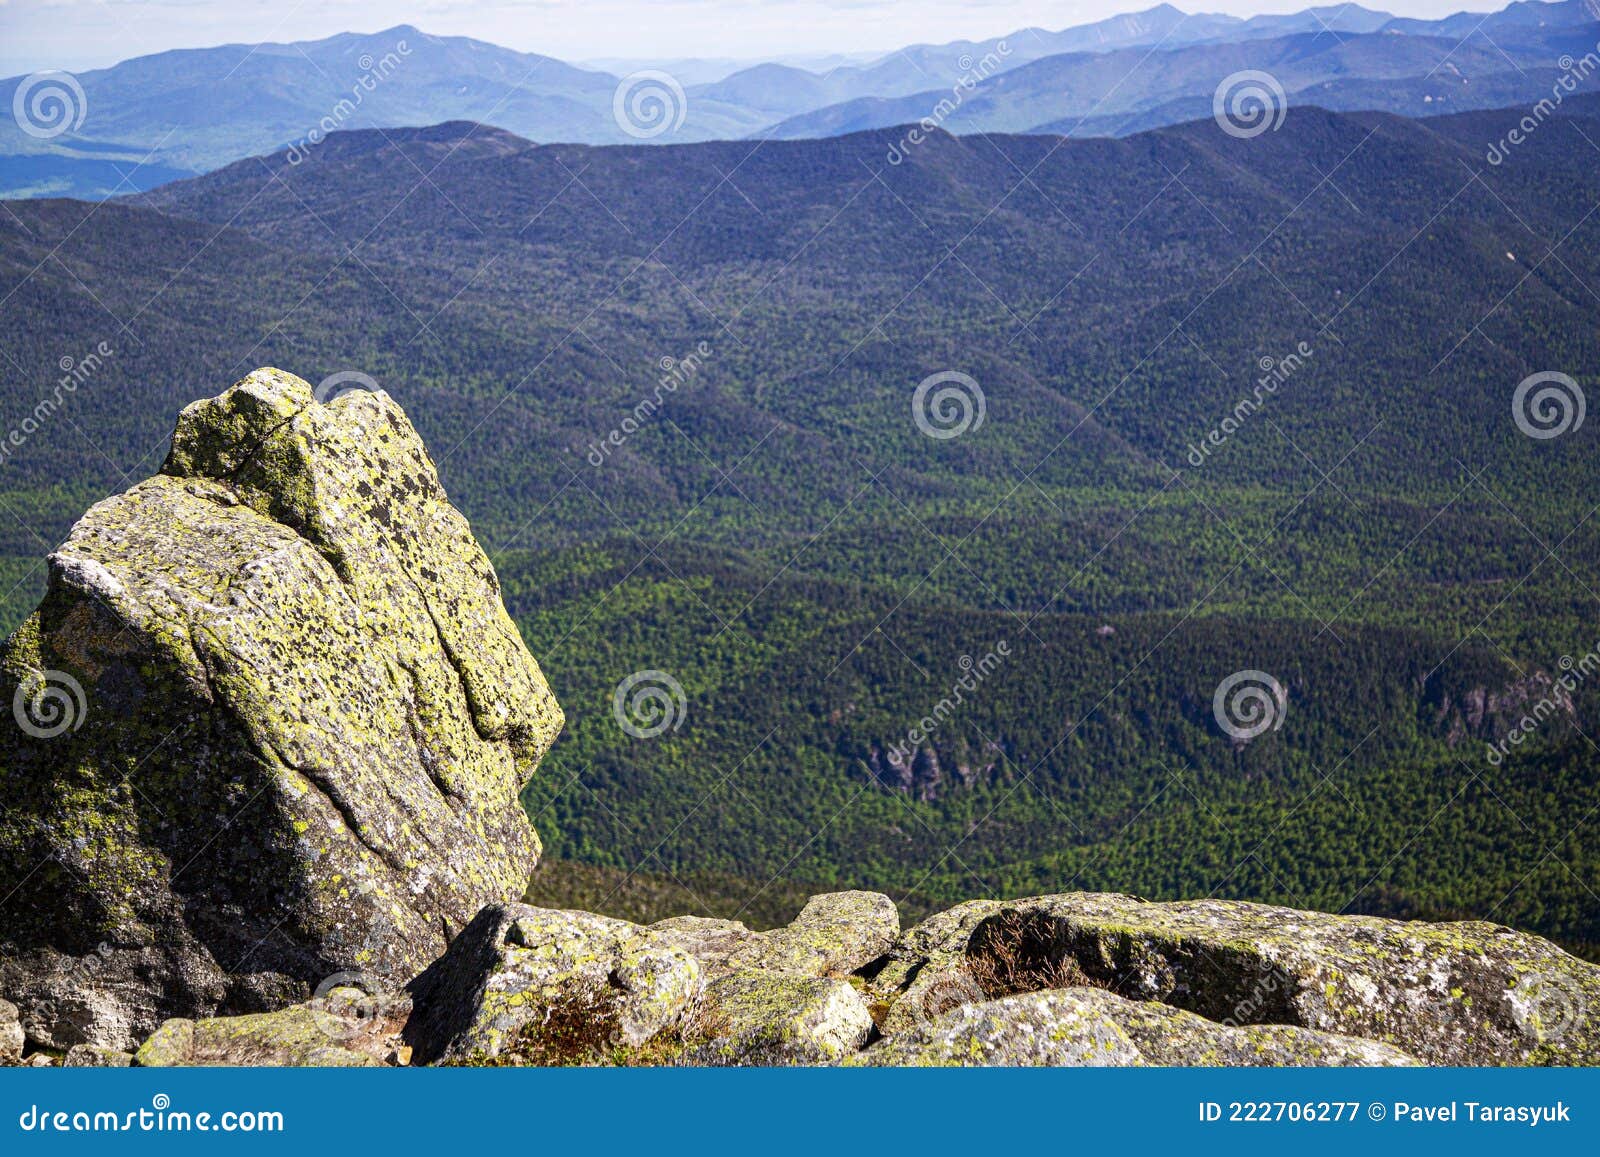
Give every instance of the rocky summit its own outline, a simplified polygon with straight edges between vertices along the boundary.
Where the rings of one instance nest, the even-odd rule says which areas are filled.
[[[48,595],[0,653],[0,688],[13,702],[0,759],[0,1062],[76,1066],[255,1065],[1499,1065],[1600,1064],[1600,970],[1535,937],[1492,924],[1403,922],[1215,900],[1160,903],[1105,893],[968,901],[905,930],[889,897],[861,890],[814,896],[787,926],[760,932],[736,921],[684,916],[649,924],[519,903],[540,848],[517,794],[563,724],[560,708],[502,606],[497,579],[399,406],[381,392],[352,392],[323,405],[299,378],[264,369],[181,415],[163,472],[92,508],[51,558]]]
[[[42,1046],[133,1048],[169,1018],[269,1011],[306,997],[323,977],[353,968],[401,983],[433,960],[485,904],[520,897],[540,848],[517,794],[562,726],[561,710],[501,603],[497,577],[461,514],[449,504],[423,443],[399,406],[384,393],[354,390],[322,405],[304,380],[267,368],[181,413],[162,472],[91,508],[51,558],[46,598],[0,654],[0,691],[11,705],[0,744],[0,895],[5,896],[0,991],[19,1008],[23,1029]]]

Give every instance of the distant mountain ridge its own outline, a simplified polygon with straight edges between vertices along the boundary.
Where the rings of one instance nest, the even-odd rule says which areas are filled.
[[[1322,84],[1314,99],[1342,108],[1372,107],[1416,116],[1537,98],[1562,53],[1595,51],[1600,32],[1575,34],[1600,20],[1600,0],[1520,1],[1495,14],[1462,13],[1439,21],[1404,20],[1354,4],[1249,18],[1186,13],[1169,4],[1055,32],[1031,27],[987,40],[911,45],[873,60],[814,71],[781,63],[761,63],[702,84],[690,81],[708,70],[690,61],[683,77],[648,69],[624,77],[464,37],[431,35],[409,25],[312,41],[172,50],[60,80],[72,129],[28,113],[0,122],[0,196],[103,196],[140,190],[294,144],[310,149],[331,131],[476,120],[542,143],[683,143],[713,139],[816,136],[920,120],[956,87],[971,97],[951,130],[1125,132],[1204,115],[1205,88],[1236,69],[1276,69],[1291,98]],[[0,103],[38,97],[56,81],[39,75],[0,80]],[[1448,93],[1442,79],[1465,62],[1478,91]],[[1133,70],[1145,73],[1137,94],[1124,81]],[[1406,81],[1394,92],[1366,81]],[[1419,51],[1415,43],[1432,39],[1444,47]],[[1302,54],[1329,67],[1306,67]]]
[[[951,99],[949,90],[930,90],[898,98],[861,98],[787,119],[765,133],[778,138],[807,138],[914,123],[931,117],[949,132],[1044,132],[1074,135],[1119,135],[1208,116],[1218,86],[1245,71],[1266,71],[1279,86],[1289,105],[1309,103],[1342,110],[1375,109],[1413,117],[1504,106],[1549,95],[1561,57],[1595,50],[1600,24],[1530,29],[1520,41],[1479,42],[1427,35],[1293,33],[1271,39],[1192,44],[1155,54],[1145,48],[1048,56],[997,75]],[[1588,90],[1600,85],[1599,68],[1577,82]]]

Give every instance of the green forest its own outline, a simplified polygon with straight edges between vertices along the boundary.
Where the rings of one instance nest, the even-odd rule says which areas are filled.
[[[1111,140],[938,134],[890,166],[891,131],[807,141],[608,148],[535,144],[475,125],[334,135],[302,166],[271,156],[99,207],[71,201],[6,202],[0,218],[0,399],[14,431],[102,341],[112,349],[0,462],[0,613],[8,631],[38,602],[48,553],[88,505],[159,469],[177,410],[266,364],[318,381],[356,370],[403,404],[497,568],[507,605],[567,713],[567,729],[524,793],[551,862],[529,895],[630,915],[692,909],[776,924],[811,888],[861,886],[890,892],[912,913],[958,899],[1085,889],[1161,898],[1217,896],[1403,917],[1482,919],[1535,931],[1600,961],[1600,467],[1594,419],[1543,439],[1518,427],[1512,394],[1530,374],[1557,370],[1600,398],[1600,215],[1594,215],[1600,106],[1577,100],[1497,168],[1481,159],[1515,113],[1481,112],[1421,121],[1296,107],[1279,133],[1234,140],[1208,121]],[[1265,672],[1281,693],[1272,727],[1243,739],[1219,723],[1216,689],[1237,672]],[[617,688],[640,672],[667,689],[665,716],[623,727]],[[930,412],[917,387],[946,372],[965,375],[967,414]]]

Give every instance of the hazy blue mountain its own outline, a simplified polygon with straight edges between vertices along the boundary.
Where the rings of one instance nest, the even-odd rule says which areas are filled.
[[[781,138],[804,138],[911,124],[930,117],[950,133],[1035,131],[1116,134],[1209,115],[1216,89],[1228,76],[1250,69],[1274,76],[1292,105],[1296,97],[1338,107],[1372,108],[1414,115],[1511,104],[1549,94],[1559,56],[1600,39],[1600,25],[1540,31],[1529,40],[1492,45],[1481,41],[1378,33],[1334,36],[1320,31],[1272,39],[1191,45],[1156,54],[1140,47],[1099,54],[1078,53],[1046,57],[988,79],[970,91],[932,90],[894,99],[864,98],[791,118],[767,132]],[[1482,83],[1485,95],[1480,100],[1472,86]]]
[[[816,71],[775,64],[758,65],[736,72],[717,83],[695,88],[693,95],[744,105],[784,116],[862,98],[896,98],[952,85],[966,75],[978,80],[1038,59],[1063,53],[1104,52],[1140,45],[1174,45],[1224,36],[1247,23],[1231,16],[1187,14],[1167,3],[1148,9],[1058,31],[1030,27],[982,41],[961,40],[935,45],[913,44],[865,65]]]
[[[347,33],[316,41],[173,50],[78,75],[80,123],[61,135],[30,134],[15,120],[0,120],[0,195],[97,197],[134,192],[287,146],[303,157],[331,131],[475,121],[542,143],[685,143],[713,139],[817,136],[908,123],[932,116],[950,130],[1122,133],[1205,115],[1217,81],[1238,70],[1270,70],[1290,97],[1340,108],[1375,108],[1412,115],[1516,103],[1546,94],[1559,52],[1589,53],[1600,35],[1591,30],[1600,0],[1562,0],[1558,3],[1517,3],[1496,14],[1463,13],[1440,21],[1405,21],[1355,4],[1252,18],[1187,13],[1167,4],[1063,30],[1022,29],[988,40],[912,45],[878,58],[800,57],[737,68],[727,61],[682,60],[641,72],[638,61],[612,61],[620,75],[462,37],[437,37],[407,25],[372,34]],[[9,104],[27,78],[0,79],[0,101]],[[954,115],[935,112],[960,92]]]
[[[492,123],[534,140],[615,143],[632,140],[612,112],[619,78],[463,37],[436,37],[407,25],[372,34],[343,34],[318,41],[169,51],[77,75],[88,107],[79,130],[46,140],[30,136],[8,117],[0,125],[0,192],[92,195],[134,191],[153,182],[136,175],[119,189],[105,168],[110,160],[130,168],[147,158],[170,180],[173,171],[204,172],[243,157],[297,145],[307,151],[330,130],[404,126],[460,119]],[[680,128],[677,139],[742,136],[760,125],[758,117],[705,98],[695,101],[693,125]],[[9,108],[21,77],[0,81],[0,101]],[[16,158],[42,155],[55,158],[51,165]]]
[[[1384,25],[1384,30],[1392,33],[1467,37],[1481,30],[1490,34],[1508,30],[1570,27],[1600,21],[1600,0],[1516,0],[1503,10],[1491,13],[1463,12],[1435,21],[1396,18]]]

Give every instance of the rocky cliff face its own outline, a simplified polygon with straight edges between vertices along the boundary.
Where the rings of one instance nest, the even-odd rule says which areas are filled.
[[[223,394],[183,411],[162,473],[90,509],[50,561],[48,596],[0,654],[0,691],[13,706],[0,741],[0,892],[7,900],[0,990],[20,1006],[23,1025],[40,1044],[132,1047],[169,1017],[278,1008],[341,968],[404,981],[436,957],[485,903],[519,898],[539,853],[538,841],[517,794],[563,723],[560,709],[502,606],[495,574],[463,518],[448,502],[421,441],[400,408],[383,393],[352,392],[322,406],[301,379],[261,369]]]
[[[517,792],[561,726],[561,711],[502,608],[494,572],[444,493],[414,429],[386,395],[355,393],[321,406],[301,380],[266,369],[183,413],[163,473],[91,509],[52,559],[48,597],[0,653],[0,689],[14,704],[0,748],[0,1063],[135,1064],[1235,1065],[1600,1064],[1600,971],[1540,939],[1486,923],[1425,924],[1216,901],[1150,903],[1127,896],[1076,894],[962,904],[903,932],[890,898],[865,891],[815,896],[789,926],[768,932],[687,915],[649,925],[516,903],[539,850]]]

